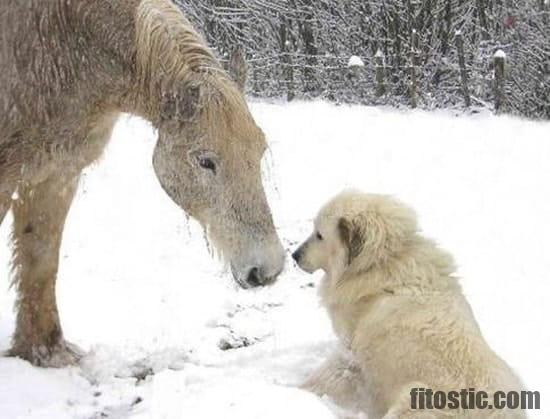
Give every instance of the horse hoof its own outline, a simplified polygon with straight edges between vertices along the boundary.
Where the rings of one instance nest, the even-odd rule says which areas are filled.
[[[60,368],[77,365],[84,355],[84,351],[75,345],[63,340],[52,346],[40,345],[31,345],[28,347],[20,347],[11,349],[7,353],[7,357],[16,357],[25,360],[38,367],[49,368]]]

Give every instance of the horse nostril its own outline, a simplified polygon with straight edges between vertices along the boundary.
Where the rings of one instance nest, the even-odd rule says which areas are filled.
[[[292,258],[297,262],[299,262],[299,261],[301,257],[301,252],[302,251],[298,250],[296,251],[292,254]]]
[[[247,278],[247,282],[250,286],[255,287],[257,287],[265,285],[266,279],[259,268],[257,267],[253,267],[249,272]]]

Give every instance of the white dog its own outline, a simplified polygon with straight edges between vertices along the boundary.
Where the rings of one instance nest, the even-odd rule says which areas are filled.
[[[329,395],[336,403],[365,410],[370,419],[386,418],[526,418],[523,410],[469,409],[446,405],[446,409],[412,409],[411,396],[414,388],[448,392],[470,389],[487,392],[489,404],[497,391],[523,391],[523,386],[510,367],[489,348],[482,335],[472,312],[453,273],[455,269],[451,255],[437,247],[434,242],[419,235],[415,212],[390,197],[348,191],[339,195],[322,208],[315,221],[315,230],[293,255],[300,268],[311,273],[321,268],[325,273],[320,290],[322,302],[330,315],[335,332],[349,353],[336,355],[308,380],[304,387],[320,395]]]

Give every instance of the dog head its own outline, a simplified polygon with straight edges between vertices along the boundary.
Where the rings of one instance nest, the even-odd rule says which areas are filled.
[[[339,277],[347,269],[360,270],[367,270],[374,264],[383,263],[389,258],[399,253],[416,233],[417,229],[416,215],[411,209],[389,196],[370,194],[353,191],[345,191],[334,198],[321,209],[314,222],[314,230],[310,237],[294,252],[293,258],[304,271],[311,273],[320,269],[333,276]]]

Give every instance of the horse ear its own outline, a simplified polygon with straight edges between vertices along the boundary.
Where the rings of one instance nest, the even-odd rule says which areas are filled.
[[[187,85],[175,92],[168,92],[163,94],[161,102],[161,118],[167,120],[177,120],[183,122],[187,122],[193,119],[199,111],[201,95],[201,88],[197,85]]]
[[[243,48],[240,44],[232,52],[228,66],[228,71],[232,78],[238,86],[242,93],[245,91],[248,72],[247,63],[246,64],[245,53]]]
[[[345,218],[340,218],[338,222],[338,229],[341,240],[348,250],[348,266],[362,251],[365,243],[364,230],[361,225]]]

